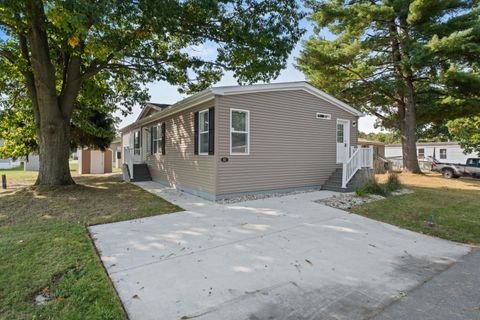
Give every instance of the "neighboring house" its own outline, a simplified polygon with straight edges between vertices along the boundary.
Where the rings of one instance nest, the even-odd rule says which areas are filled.
[[[242,86],[218,87],[205,90],[170,106],[149,104],[134,123],[120,130],[122,134],[124,173],[125,180],[153,180],[210,199],[220,199],[250,193],[292,190],[325,186],[329,180],[331,185],[340,184],[337,188],[343,187],[361,167],[372,166],[372,149],[350,149],[357,144],[359,111],[305,82]],[[346,168],[345,179],[342,175],[342,167]]]
[[[12,169],[17,167],[21,165],[21,161],[19,159],[15,160],[14,160],[11,158],[7,158],[5,159],[0,159],[0,169]]]
[[[24,170],[27,171],[39,171],[40,162],[39,160],[39,156],[36,152],[32,152],[27,156],[29,157],[25,157],[24,166]],[[77,151],[75,151],[71,153],[71,158],[70,162],[73,163],[78,163],[78,155]]]
[[[384,143],[377,141],[370,140],[359,138],[358,141],[358,147],[363,148],[371,147],[373,148],[374,158],[374,165],[375,173],[383,173],[387,172],[388,166],[388,162],[385,158],[385,143]]]
[[[20,159],[17,159],[15,160],[11,158],[0,158],[0,169],[10,169],[15,168],[21,165],[21,163]],[[0,140],[0,147],[3,146],[3,140]]]
[[[474,153],[464,154],[462,149],[458,143],[454,142],[425,142],[421,143],[417,143],[417,155],[419,160],[427,160],[431,158],[434,158],[440,162],[461,163],[465,164],[467,158],[476,157],[478,156]],[[400,144],[389,144],[385,146],[385,154],[387,158],[402,158],[402,148]]]
[[[122,141],[121,137],[116,137],[111,143],[109,149],[113,150],[112,151],[112,168],[120,168],[121,164],[121,159]]]
[[[39,159],[39,155],[35,153],[30,153],[26,159],[26,160],[24,163],[24,170],[27,171],[39,171],[39,166],[40,164]]]
[[[364,147],[364,148],[372,146],[374,151],[374,156],[378,157],[385,158],[385,143],[382,142],[358,138],[358,147]]]

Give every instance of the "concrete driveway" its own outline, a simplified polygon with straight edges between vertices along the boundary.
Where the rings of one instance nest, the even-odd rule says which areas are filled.
[[[89,227],[104,264],[131,319],[364,319],[375,315],[388,305],[468,253],[469,248],[450,242],[422,235],[319,204],[313,201],[333,195],[331,191],[320,191],[267,199],[221,205],[169,189],[152,182],[138,184],[180,206],[188,211],[128,221]]]

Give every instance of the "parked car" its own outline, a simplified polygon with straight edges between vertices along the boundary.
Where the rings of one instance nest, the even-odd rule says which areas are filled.
[[[445,178],[458,178],[463,176],[476,178],[480,178],[480,158],[468,158],[465,164],[442,163],[434,161],[432,162],[432,166],[431,170],[442,173]]]

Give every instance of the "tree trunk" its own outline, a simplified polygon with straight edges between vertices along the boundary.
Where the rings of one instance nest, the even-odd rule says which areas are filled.
[[[36,123],[39,148],[39,174],[35,185],[45,185],[54,186],[74,184],[69,168],[70,138],[70,124],[71,112],[80,83],[78,76],[78,72],[74,74],[67,84],[75,83],[75,90],[69,89],[69,99],[64,99],[64,96],[58,97],[56,88],[57,84],[55,69],[51,61],[47,33],[45,29],[46,19],[43,2],[33,0],[25,3],[26,11],[32,13],[27,17],[31,27],[28,34],[28,43],[21,43],[24,53],[24,58],[31,63],[32,72],[26,75],[26,83],[32,99],[32,105]],[[73,67],[79,68],[79,59],[75,59]],[[30,57],[28,53],[27,44],[30,46]]]
[[[69,166],[70,144],[70,122],[57,115],[55,118],[53,117],[45,124],[41,123],[41,133],[38,134],[39,140],[39,174],[37,178],[36,185],[47,185],[51,186],[68,185],[76,183],[72,179]]]
[[[399,114],[400,116],[400,124],[401,138],[403,161],[403,172],[421,173],[418,162],[416,146],[416,114],[414,90],[413,83],[408,78],[405,80],[406,88],[405,105]]]
[[[403,160],[403,172],[419,173],[421,172],[419,167],[416,146],[416,104],[413,72],[408,62],[410,59],[407,43],[410,41],[408,31],[408,25],[407,20],[409,7],[406,2],[399,15],[400,26],[397,28],[394,20],[390,29],[396,36],[393,46],[394,64],[397,75],[404,83],[404,87],[401,91],[401,94],[397,93],[401,97],[398,110],[399,112],[399,126],[401,135],[401,139]]]

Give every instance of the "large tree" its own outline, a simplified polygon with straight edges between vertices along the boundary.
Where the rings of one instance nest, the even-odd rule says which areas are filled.
[[[114,98],[118,95],[108,86],[103,85],[97,81],[89,81],[82,88],[73,111],[70,123],[70,131],[71,135],[70,146],[72,150],[80,146],[104,149],[108,147],[116,134],[115,124],[119,121],[113,114],[117,107]],[[38,152],[38,141],[35,121],[30,98],[21,78],[12,77],[12,72],[0,74],[0,86],[4,95],[10,98],[0,100],[0,139],[4,144],[0,148],[0,158],[15,158],[26,157],[33,152]]]
[[[459,142],[460,146],[463,148],[465,153],[476,153],[480,158],[480,114],[477,116],[466,118],[459,118],[451,121],[447,124],[449,132],[455,140]]]
[[[477,113],[480,106],[480,77],[479,73],[480,35],[479,0],[333,0],[315,1],[306,1],[313,11],[311,18],[316,24],[314,35],[306,43],[298,61],[299,67],[313,84],[345,100],[360,109],[378,117],[382,126],[399,131],[403,150],[404,170],[411,172],[420,172],[416,151],[416,131],[422,127],[428,128],[446,120]],[[330,39],[320,36],[326,29],[333,35]]]
[[[219,80],[224,70],[231,71],[240,83],[270,80],[278,75],[302,32],[298,24],[301,17],[295,0],[167,0],[163,1],[151,0],[130,1],[126,0],[0,0],[0,72],[21,81],[28,95],[37,133],[40,167],[37,184],[60,185],[73,183],[68,166],[72,118],[77,109],[82,114],[91,114],[91,108],[104,102],[103,91],[108,91],[110,101],[129,110],[134,102],[144,102],[148,96],[142,88],[148,82],[162,80],[180,86],[184,92],[198,91]],[[213,56],[200,52],[205,46],[217,48]],[[0,89],[0,95],[14,100],[15,96]]]

